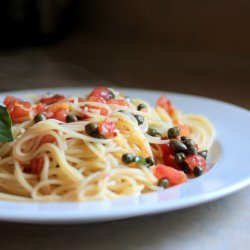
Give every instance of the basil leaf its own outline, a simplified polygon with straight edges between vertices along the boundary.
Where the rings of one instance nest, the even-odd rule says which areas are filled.
[[[12,122],[8,111],[6,107],[0,106],[0,142],[10,142],[14,140],[12,132]]]

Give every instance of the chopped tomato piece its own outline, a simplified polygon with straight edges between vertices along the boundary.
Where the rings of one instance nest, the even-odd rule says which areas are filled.
[[[66,98],[65,97],[65,96],[57,94],[54,95],[50,97],[44,97],[39,100],[39,103],[52,104],[60,101]]]
[[[52,114],[52,115],[59,110],[64,109],[62,110],[69,111],[70,109],[70,103],[68,102],[63,102],[61,103],[56,103],[51,105],[46,109],[46,113],[53,113]],[[50,114],[48,114],[49,117]]]
[[[187,178],[186,174],[182,171],[177,170],[171,167],[160,164],[158,164],[155,169],[155,176],[159,179],[164,178],[164,177],[168,179],[170,186],[172,186],[180,184],[186,182],[188,178]]]
[[[191,155],[186,156],[185,161],[190,169],[193,171],[193,169],[197,166],[201,166],[205,172],[206,170],[206,168],[207,164],[204,158],[200,155],[191,154]]]
[[[164,164],[171,167],[179,170],[180,169],[178,165],[175,161],[174,153],[172,149],[170,148],[168,144],[161,144],[159,145],[162,151],[163,155],[163,160]]]
[[[31,109],[31,103],[29,102],[22,101],[22,100],[13,96],[6,96],[4,103],[6,106],[10,114],[11,119],[13,123],[21,123],[25,121],[30,119]]]
[[[30,119],[31,109],[31,104],[28,102],[18,101],[20,102],[11,102],[7,105],[7,109],[8,109],[11,119],[13,123],[21,123],[25,121]]]
[[[88,101],[94,101],[99,102],[106,103],[106,101],[112,98],[113,98],[113,93],[108,88],[102,87],[97,87],[89,94],[88,99]]]
[[[31,167],[31,172],[35,174],[40,174],[43,168],[44,164],[44,158],[42,157],[37,157],[39,158],[34,158],[31,162],[30,169]]]
[[[175,159],[174,155],[170,154],[166,155],[163,156],[163,161],[165,165],[169,166],[178,170],[180,170],[180,168],[176,162],[175,163]]]
[[[22,100],[13,96],[6,96],[4,100],[4,103],[6,106],[10,104],[10,103],[21,102],[22,102]]]
[[[33,109],[33,114],[36,115],[43,112],[44,110],[44,104],[40,103],[39,103],[34,107],[33,107],[32,111]]]
[[[170,148],[169,144],[159,144],[160,147],[162,151],[163,155],[172,154],[175,152]]]
[[[60,109],[56,111],[51,118],[53,118],[60,121],[65,122],[66,122],[66,116],[68,115],[68,111],[67,111],[63,109]]]
[[[107,104],[116,104],[122,106],[127,106],[128,107],[129,106],[127,101],[124,99],[117,100],[115,99],[111,99],[107,101]]]
[[[159,106],[163,108],[170,116],[173,114],[174,110],[174,108],[171,103],[169,99],[165,96],[161,96],[157,101],[157,106]]]
[[[98,132],[102,135],[106,137],[104,138],[111,138],[117,136],[117,131],[114,123],[110,121],[107,119],[102,123],[100,124],[98,128]]]

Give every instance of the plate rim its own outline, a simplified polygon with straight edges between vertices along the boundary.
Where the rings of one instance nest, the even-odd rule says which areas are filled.
[[[207,202],[215,200],[235,192],[250,185],[250,175],[239,183],[235,183],[218,191],[210,192],[208,196],[204,196],[204,194],[200,194],[193,197],[189,197],[181,198],[179,203],[175,201],[175,205],[173,201],[171,206],[165,203],[157,204],[154,209],[141,206],[139,210],[131,211],[129,209],[129,214],[124,214],[123,210],[116,209],[117,214],[115,216],[108,213],[97,216],[93,216],[88,218],[79,213],[74,217],[70,216],[66,217],[62,214],[60,214],[54,218],[40,212],[40,217],[33,213],[31,217],[26,214],[26,218],[22,213],[18,214],[13,213],[8,215],[4,214],[2,210],[2,204],[6,203],[19,204],[35,204],[39,206],[45,206],[45,205],[70,203],[70,204],[75,203],[79,204],[79,202],[54,202],[50,203],[32,202],[0,201],[0,220],[7,221],[33,223],[85,223],[107,221],[125,218],[129,218],[142,215],[164,212],[181,209],[201,204]],[[156,90],[133,88],[126,88],[113,85],[109,87],[126,92],[127,91],[136,91],[151,93],[155,95],[165,94],[170,95],[174,98],[179,96],[180,97],[194,98],[198,100],[207,101],[218,103],[240,111],[247,112],[250,118],[249,110],[243,107],[227,102],[208,97],[189,94],[175,92],[171,92],[164,90]],[[69,90],[73,92],[78,90],[87,91],[95,86],[85,86],[83,87],[65,87],[47,88],[29,89],[13,91],[8,91],[0,92],[0,99],[9,94],[22,95],[30,93],[45,92],[51,91],[52,92]],[[121,199],[133,199],[136,197],[130,196]],[[97,203],[101,203],[104,201],[97,201]]]

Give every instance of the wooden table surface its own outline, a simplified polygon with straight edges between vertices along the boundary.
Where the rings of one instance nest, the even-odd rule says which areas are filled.
[[[230,102],[248,109],[250,108],[250,56],[240,55],[222,54],[209,51],[200,51],[196,49],[178,48],[169,47],[163,44],[153,44],[138,42],[111,41],[107,39],[100,39],[76,35],[48,47],[25,48],[21,50],[0,52],[0,85],[1,91],[20,89],[60,86],[81,86],[98,84],[124,86],[126,87],[160,89],[206,96]],[[58,225],[48,226],[30,225],[0,222],[0,240],[2,249],[51,249],[55,250],[74,249],[175,249],[249,249],[250,241],[250,215],[249,211],[250,205],[249,187],[222,199],[202,205],[177,211],[113,222],[84,225]]]

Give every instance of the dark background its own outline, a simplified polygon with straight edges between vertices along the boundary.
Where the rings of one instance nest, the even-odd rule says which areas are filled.
[[[153,1],[141,0],[128,0],[124,1],[114,0],[99,1],[95,0],[7,0],[0,2],[0,91],[30,88],[43,88],[57,86],[81,86],[98,84],[123,86],[128,87],[158,89],[202,95],[220,99],[250,109],[250,0],[212,0],[208,1],[192,0],[157,0]],[[249,245],[249,223],[250,219],[249,208],[249,188],[219,200],[187,209],[151,216],[99,224],[66,226],[47,226],[16,224],[1,222],[0,227],[1,249],[16,249],[94,249],[118,249],[184,249],[203,250],[218,249],[247,249]]]
[[[171,1],[167,0],[150,1],[136,0],[119,1],[111,0],[102,1],[92,0],[85,1],[69,0],[39,0],[35,1],[27,0],[10,0],[0,4],[0,24],[1,33],[0,46],[0,91],[30,88],[61,86],[81,86],[98,84],[124,86],[128,87],[158,89],[195,94],[221,99],[250,109],[250,2],[246,0],[231,1],[227,0],[214,1],[184,0]]]

